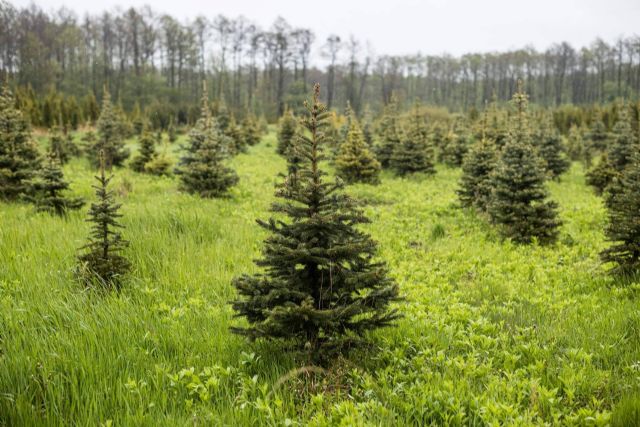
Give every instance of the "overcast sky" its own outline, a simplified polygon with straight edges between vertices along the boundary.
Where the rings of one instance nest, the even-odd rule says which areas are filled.
[[[621,35],[640,34],[640,0],[371,0],[323,0],[319,1],[301,0],[130,0],[126,1],[110,0],[95,1],[79,0],[37,0],[36,4],[48,11],[64,5],[80,14],[101,12],[116,6],[126,7],[150,4],[155,11],[168,13],[183,20],[201,14],[212,17],[220,13],[231,17],[243,15],[266,29],[277,16],[282,16],[294,25],[313,29],[320,39],[334,32],[346,39],[351,33],[361,40],[371,42],[377,54],[401,54],[421,52],[427,54],[449,53],[458,55],[469,52],[499,51],[531,45],[542,50],[555,42],[566,41],[577,47],[585,46],[599,36],[610,42]],[[9,0],[12,4],[23,7],[33,1]]]

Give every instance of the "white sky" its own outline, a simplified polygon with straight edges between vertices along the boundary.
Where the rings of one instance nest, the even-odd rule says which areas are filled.
[[[500,51],[532,45],[541,50],[556,42],[567,41],[576,47],[588,45],[598,36],[609,42],[622,35],[640,34],[640,0],[372,0],[210,0],[106,0],[98,1],[76,0],[36,0],[36,4],[48,11],[64,5],[79,14],[98,13],[116,6],[127,7],[148,4],[157,12],[168,13],[182,20],[202,14],[211,18],[220,13],[230,17],[243,15],[267,29],[278,15],[287,19],[292,26],[312,28],[316,33],[315,51],[328,34],[336,33],[346,40],[351,33],[363,41],[370,41],[378,54],[404,54],[413,53],[436,54],[447,52],[456,55],[472,52]],[[32,0],[8,0],[19,8],[30,4]]]

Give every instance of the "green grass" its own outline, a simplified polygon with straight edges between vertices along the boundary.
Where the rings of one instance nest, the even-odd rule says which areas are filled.
[[[134,268],[120,295],[85,290],[72,278],[75,256],[87,237],[86,208],[64,220],[36,213],[31,205],[7,204],[0,205],[0,425],[346,425],[605,425],[613,420],[637,419],[640,384],[640,283],[619,285],[607,276],[597,254],[605,246],[602,230],[606,219],[602,203],[584,184],[583,171],[577,163],[559,182],[549,184],[553,196],[560,204],[563,224],[559,244],[549,247],[515,245],[502,241],[484,219],[457,206],[455,192],[460,170],[440,167],[436,176],[400,179],[384,173],[381,186],[355,185],[347,189],[352,195],[370,202],[367,211],[373,222],[365,228],[379,241],[381,252],[406,299],[398,306],[406,316],[395,326],[372,334],[374,348],[355,354],[329,374],[303,384],[297,377],[279,384],[280,377],[299,365],[279,344],[251,343],[230,333],[227,327],[237,322],[227,302],[234,297],[233,276],[257,271],[251,260],[259,256],[264,233],[254,219],[267,217],[277,176],[286,166],[274,152],[275,138],[271,132],[261,144],[232,160],[241,180],[226,199],[204,200],[178,192],[176,179],[148,177],[125,169],[117,170],[113,185],[123,206],[125,237],[132,242],[126,253]],[[92,201],[92,174],[85,160],[75,159],[64,169],[74,191]]]

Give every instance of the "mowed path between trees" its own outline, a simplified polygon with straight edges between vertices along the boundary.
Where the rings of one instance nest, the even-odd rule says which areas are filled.
[[[31,205],[0,204],[0,425],[222,425],[328,425],[522,424],[556,423],[605,425],[613,406],[640,387],[640,312],[638,308],[638,286],[616,286],[600,264],[597,253],[605,246],[602,233],[606,215],[600,199],[585,186],[582,167],[577,163],[560,181],[548,184],[563,221],[558,244],[548,247],[515,245],[502,241],[484,218],[458,207],[455,191],[460,171],[439,165],[433,178],[419,175],[400,179],[384,171],[380,186],[353,185],[346,191],[369,204],[366,211],[372,222],[366,228],[380,244],[380,257],[386,261],[406,300],[398,305],[404,316],[397,326],[374,333],[375,348],[354,356],[312,384],[295,377],[282,381],[283,375],[299,365],[275,344],[250,343],[227,330],[236,321],[228,303],[234,296],[232,277],[257,271],[252,261],[258,257],[265,235],[254,219],[268,217],[278,174],[285,171],[285,161],[275,154],[275,135],[272,130],[259,145],[231,160],[241,180],[226,199],[205,200],[178,192],[176,179],[145,176],[126,169],[116,169],[113,188],[122,207],[123,236],[131,242],[126,254],[134,268],[118,295],[83,290],[72,275],[76,254],[87,236],[86,208],[64,220],[36,212]],[[93,201],[93,173],[84,159],[74,159],[64,170],[73,192]]]

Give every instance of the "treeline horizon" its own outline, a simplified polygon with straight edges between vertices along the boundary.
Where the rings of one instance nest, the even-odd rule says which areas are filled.
[[[167,14],[159,14],[149,7],[119,9],[81,17],[65,7],[49,13],[35,4],[20,9],[0,0],[0,73],[22,90],[17,93],[19,101],[82,104],[87,111],[106,87],[125,112],[142,111],[172,116],[179,123],[187,123],[201,95],[201,82],[206,79],[215,103],[224,103],[235,115],[242,116],[249,111],[273,121],[289,106],[300,105],[314,81],[326,87],[324,99],[328,107],[343,110],[348,102],[359,115],[367,107],[378,113],[395,95],[404,107],[416,101],[457,111],[479,109],[489,100],[507,101],[515,91],[518,78],[523,80],[531,102],[546,107],[574,104],[581,105],[610,102],[618,98],[636,100],[640,91],[640,36],[634,35],[609,43],[597,37],[588,47],[575,48],[566,42],[559,42],[540,52],[531,47],[502,52],[474,53],[463,55],[373,55],[355,36],[331,35],[325,40],[318,40],[312,29],[296,27],[280,17],[266,30],[244,17],[230,18],[220,15],[210,18],[201,16],[182,22]],[[325,68],[311,63],[312,53],[319,53],[326,61]]]

